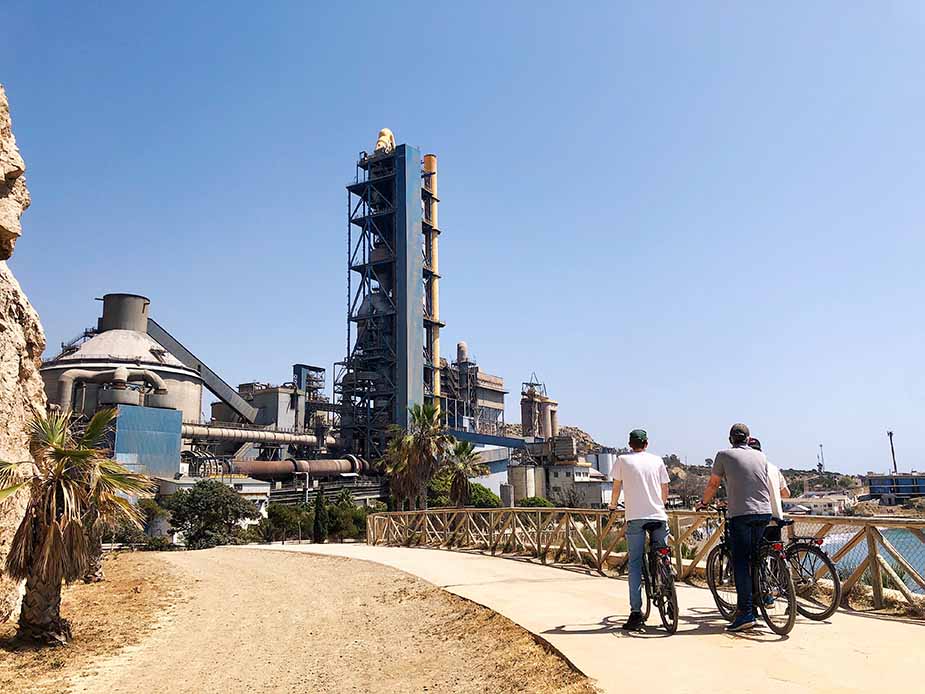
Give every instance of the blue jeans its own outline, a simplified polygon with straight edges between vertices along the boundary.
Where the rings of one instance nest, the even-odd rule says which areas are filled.
[[[737,607],[741,615],[753,615],[753,586],[751,568],[751,556],[756,552],[765,530],[771,518],[770,514],[748,514],[728,519],[731,536],[731,548],[737,597]]]
[[[626,525],[626,535],[629,557],[629,583],[630,605],[632,612],[641,612],[642,606],[641,586],[642,582],[642,569],[645,552],[645,540],[646,532],[643,526],[650,523],[659,523],[659,526],[651,531],[651,542],[654,548],[666,546],[666,540],[668,532],[667,524],[663,521],[641,519],[628,521]]]

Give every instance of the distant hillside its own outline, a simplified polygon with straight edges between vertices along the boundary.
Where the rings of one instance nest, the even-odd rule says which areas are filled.
[[[575,438],[577,442],[578,451],[580,455],[598,452],[609,447],[594,440],[592,436],[578,427],[566,426],[560,427],[560,436],[570,436]],[[505,435],[513,437],[523,437],[521,424],[506,424],[504,431]]]

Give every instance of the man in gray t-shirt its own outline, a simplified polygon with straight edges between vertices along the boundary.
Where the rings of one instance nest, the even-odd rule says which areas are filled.
[[[716,453],[711,476],[701,504],[710,504],[721,483],[725,482],[728,508],[727,515],[731,539],[731,548],[736,584],[738,613],[727,629],[734,631],[749,629],[756,625],[752,595],[750,559],[758,545],[771,518],[770,490],[768,479],[767,460],[763,453],[748,447],[749,429],[745,424],[734,424],[730,431],[729,440],[732,448]]]

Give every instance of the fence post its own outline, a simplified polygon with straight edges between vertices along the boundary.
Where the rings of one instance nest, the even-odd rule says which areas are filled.
[[[538,559],[542,558],[542,511],[538,510],[536,513],[537,517],[536,530],[536,554]]]
[[[677,574],[680,577],[683,571],[683,562],[680,523],[680,518],[678,512],[673,512],[670,519],[671,523],[671,533],[673,537],[675,546],[675,555]]]
[[[877,542],[873,526],[868,526],[866,530],[868,550],[869,566],[872,587],[873,599],[875,609],[881,609],[883,606],[883,589],[881,567],[878,558]]]
[[[597,568],[598,572],[603,573],[603,540],[604,518],[602,514],[596,514],[596,540],[597,562]]]

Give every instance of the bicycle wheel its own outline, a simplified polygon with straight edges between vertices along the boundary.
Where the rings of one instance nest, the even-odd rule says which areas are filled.
[[[657,579],[659,586],[657,591],[660,597],[658,601],[658,607],[662,623],[670,635],[677,632],[679,620],[679,609],[674,576],[670,566],[665,561],[658,561]]]
[[[795,588],[798,612],[805,617],[818,621],[828,619],[837,609],[841,600],[841,582],[834,564],[826,553],[820,548],[814,545],[798,543],[787,547],[787,556]]]
[[[772,549],[765,547],[759,551],[758,558],[753,569],[754,591],[754,600],[766,623],[773,632],[780,635],[787,635],[794,627],[797,613],[795,589],[788,560]]]
[[[706,567],[707,582],[719,611],[723,618],[731,621],[737,609],[737,597],[735,588],[734,573],[731,554],[727,546],[719,545],[712,549],[708,556]]]
[[[653,591],[651,581],[648,564],[648,558],[643,558],[642,575],[642,613],[643,621],[647,620],[650,615]]]

